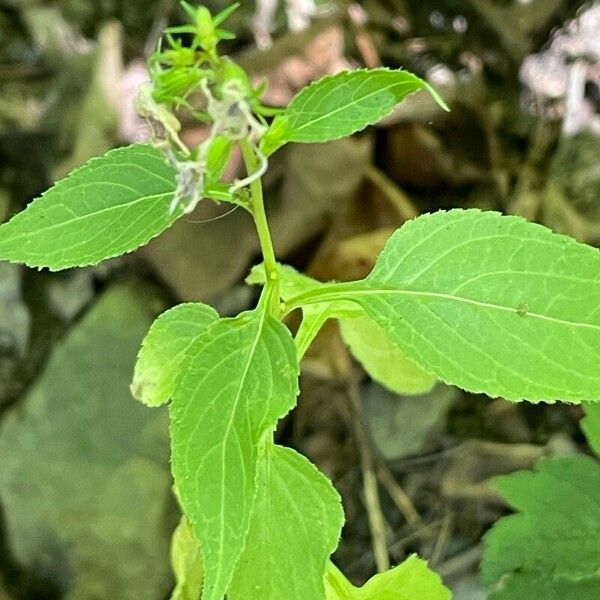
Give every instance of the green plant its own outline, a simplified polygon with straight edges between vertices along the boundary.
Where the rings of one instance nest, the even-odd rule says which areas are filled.
[[[276,423],[294,407],[298,390],[299,361],[326,319],[339,319],[351,349],[372,374],[394,389],[427,390],[437,378],[471,391],[516,400],[600,401],[600,254],[594,249],[519,218],[475,210],[442,211],[413,219],[391,237],[368,278],[350,283],[319,283],[277,263],[263,203],[261,178],[271,154],[287,143],[323,142],[352,134],[383,118],[407,95],[425,89],[444,104],[424,81],[406,71],[381,69],[348,72],[325,78],[301,91],[284,111],[274,111],[260,104],[262,87],[254,87],[240,66],[217,52],[218,42],[232,35],[219,27],[234,7],[216,15],[183,3],[192,24],[167,30],[164,43],[150,59],[152,81],[140,94],[140,112],[154,124],[155,143],[117,149],[75,171],[0,228],[0,259],[56,270],[88,265],[132,251],[162,232],[203,199],[232,203],[250,212],[255,222],[264,260],[248,279],[263,286],[257,307],[234,318],[221,318],[209,305],[181,304],[157,318],[141,348],[132,386],[135,397],[153,407],[169,402],[175,488],[185,516],[174,536],[173,561],[177,582],[174,598],[263,600],[377,600],[409,598],[447,599],[451,594],[417,556],[357,589],[327,560],[338,544],[343,517],[340,499],[329,481],[304,457],[273,442]],[[208,124],[210,136],[196,148],[187,148],[179,137],[181,110]],[[232,183],[223,181],[223,173],[236,145],[241,151],[248,175]],[[282,320],[298,308],[304,316],[295,340]],[[398,361],[391,374],[383,357],[373,350],[373,339]],[[191,45],[183,45],[179,35],[191,36]]]
[[[524,598],[537,598],[569,600],[590,600],[600,597],[600,463],[587,455],[540,459],[533,472],[523,471],[498,478],[497,485],[503,497],[519,512],[499,520],[485,536],[486,546],[481,568],[483,582],[491,588],[490,600],[520,600]],[[591,447],[600,450],[600,404],[588,404],[582,425]]]

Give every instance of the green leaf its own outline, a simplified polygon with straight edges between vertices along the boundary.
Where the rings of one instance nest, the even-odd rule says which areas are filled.
[[[308,305],[302,307],[303,318],[295,339],[299,357],[302,357],[323,325],[328,319],[360,316],[365,313],[358,306],[350,302],[326,302]],[[286,301],[293,297],[302,293],[320,288],[324,285],[316,280],[299,272],[289,265],[278,264],[280,278],[279,282],[281,298]],[[263,264],[254,266],[246,279],[247,284],[265,285],[265,272]]]
[[[542,577],[532,573],[512,575],[488,596],[489,600],[525,600],[532,599],[555,600],[597,600],[600,596],[600,577],[576,581],[546,577]]]
[[[148,145],[134,145],[111,151],[101,157],[93,159],[58,183],[0,228],[0,260],[22,263],[32,267],[46,267],[54,271],[76,266],[94,265],[103,260],[129,252],[143,245],[167,228],[181,215],[181,210],[170,215],[169,208],[175,192],[175,172],[166,162],[158,150]]]
[[[136,364],[131,390],[134,397],[149,406],[159,406],[171,399],[180,365],[189,347],[210,325],[218,319],[218,315],[212,307],[198,303],[185,303],[177,306],[163,313],[152,325],[142,344]]]
[[[583,401],[600,399],[600,251],[519,218],[475,210],[451,210],[422,216],[410,221],[390,238],[370,275],[364,281],[330,286],[330,291],[315,295],[313,301],[354,299],[388,332],[409,358],[429,369],[447,383],[457,385],[468,391],[513,399]]]
[[[202,588],[203,576],[202,558],[198,541],[186,516],[184,514],[173,534],[171,548],[171,561],[176,581],[176,585],[171,596],[171,600],[199,600]]]
[[[181,502],[199,540],[204,561],[204,583],[203,600],[221,600],[230,584],[235,567],[244,548],[255,494],[259,443],[264,436],[273,431],[278,420],[293,407],[298,390],[298,367],[294,344],[290,334],[283,324],[260,311],[246,312],[234,319],[222,319],[211,325],[190,347],[181,369],[181,378],[177,380],[173,402],[170,406],[172,446],[172,468]]]
[[[600,455],[600,404],[585,403],[585,410],[586,416],[582,419],[581,424],[582,429],[584,432],[590,446],[596,453]]]
[[[259,468],[257,496],[245,550],[227,597],[233,600],[301,600],[325,598],[324,577],[328,557],[337,546],[344,517],[339,496],[328,479],[317,470],[307,459],[290,449],[269,444],[265,447]]]
[[[430,391],[437,381],[436,376],[428,373],[413,361],[405,356],[398,346],[392,342],[384,329],[367,316],[340,320],[340,329],[344,340],[353,354],[372,378],[394,392],[404,394],[421,394]]]
[[[447,108],[443,102],[431,87],[421,79],[407,71],[378,68],[342,72],[335,75],[325,77],[306,87],[297,94],[283,113],[277,116],[263,139],[262,146],[264,153],[269,155],[287,142],[313,143],[324,142],[348,136],[380,120],[391,112],[395,106],[407,96],[422,89],[428,89],[440,105]]]
[[[499,520],[485,536],[486,548],[481,567],[483,583],[493,585],[502,578],[515,573],[524,574],[533,573],[544,579],[563,578],[574,581],[591,577],[597,577],[600,572],[600,466],[597,461],[585,456],[572,456],[539,460],[534,472],[524,471],[497,478],[497,485],[503,497],[519,512]]]
[[[408,358],[380,327],[357,305],[350,302],[337,301],[302,306],[303,318],[296,336],[296,343],[301,357],[328,318],[338,318],[343,338],[352,353],[371,377],[395,392],[410,394],[424,393],[432,389],[437,379]],[[280,293],[284,301],[308,291],[319,289],[325,285],[299,272],[287,265],[279,265],[280,283]],[[261,264],[253,268],[246,281],[251,284],[264,284],[265,278],[264,269]]]
[[[331,565],[326,578],[326,585],[327,591],[326,600],[450,600],[452,596],[451,592],[444,586],[439,576],[428,568],[426,562],[413,554],[401,564],[383,573],[376,575],[360,588],[353,586],[338,569]]]
[[[222,135],[218,135],[212,142],[208,151],[206,162],[206,168],[207,176],[210,182],[217,183],[223,174],[230,160],[233,148],[233,141]]]

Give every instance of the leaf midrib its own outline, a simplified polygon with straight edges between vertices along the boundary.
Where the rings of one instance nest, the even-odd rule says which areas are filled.
[[[138,203],[174,194],[174,191],[169,191],[142,197],[127,203],[106,207],[102,209],[77,216],[67,220],[47,226],[43,226],[34,231],[17,233],[16,235],[11,236],[9,240],[5,240],[10,242],[27,237],[33,237],[40,234],[44,235],[49,231],[63,227],[72,225],[73,223],[95,217],[102,214],[115,210],[125,210]]]
[[[343,292],[344,297],[373,295],[377,296],[390,295],[409,296],[427,298],[434,298],[458,302],[475,306],[482,308],[498,310],[514,314],[518,314],[518,308],[495,303],[482,301],[440,292],[431,292],[414,290],[398,289],[382,288],[363,288],[355,290],[348,290]],[[576,321],[554,317],[526,309],[522,317],[531,317],[565,326],[571,326],[584,329],[589,329],[600,332],[600,325]]]
[[[364,96],[359,97],[347,104],[341,106],[329,112],[300,126],[293,126],[295,132],[301,131],[306,128],[315,124],[324,119],[329,118],[342,111],[347,110],[357,104],[366,100],[372,96],[394,87],[410,85],[413,82],[397,82],[378,89]],[[302,110],[297,114],[302,114]]]
[[[261,338],[267,315],[266,311],[260,312],[260,319],[256,335],[251,347],[239,384],[231,412],[231,418],[230,418],[223,436],[222,450],[221,455],[221,491],[220,498],[222,507],[225,494],[225,450],[227,441],[235,420],[235,416],[243,390]],[[223,555],[224,543],[225,519],[224,511],[221,509],[220,516],[219,555]],[[220,561],[215,577],[215,581],[220,580],[224,562]],[[230,578],[234,575],[232,573]]]

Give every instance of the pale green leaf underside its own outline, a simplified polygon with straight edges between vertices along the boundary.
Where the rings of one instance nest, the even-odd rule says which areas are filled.
[[[322,600],[325,594],[324,579],[327,559],[337,546],[344,517],[339,496],[327,478],[323,475],[305,458],[289,448],[269,445],[265,448],[259,467],[257,495],[245,549],[227,597],[234,600]]]
[[[599,576],[600,571],[600,466],[597,461],[583,455],[540,460],[533,472],[525,471],[498,478],[497,485],[503,497],[519,512],[499,520],[485,537],[487,547],[482,564],[482,579],[488,585],[496,584],[503,576],[515,573],[533,573],[539,575],[542,579],[560,577],[573,580]]]
[[[194,528],[202,549],[205,578],[202,600],[221,600],[229,585],[237,562],[244,549],[256,487],[256,476],[259,442],[294,405],[297,392],[298,367],[293,340],[284,325],[258,310],[242,314],[234,319],[222,319],[211,325],[190,347],[181,368],[181,376],[176,382],[174,398],[170,406],[172,450],[172,469],[182,505]]]
[[[32,267],[47,267],[52,271],[78,266],[94,265],[103,260],[129,252],[146,243],[171,225],[181,214],[181,209],[169,215],[169,207],[175,192],[175,173],[158,150],[148,145],[135,145],[110,151],[106,155],[92,160],[60,181],[7,223],[0,227],[0,260],[22,263]]]
[[[379,258],[373,271],[363,282],[339,285],[339,293],[331,296],[356,300],[414,361],[432,371],[446,382],[470,391],[517,400],[600,400],[600,251],[517,217],[505,217],[497,213],[474,210],[454,210],[421,216],[409,222],[391,237]]]
[[[263,149],[268,155],[287,142],[315,143],[333,140],[348,136],[380,120],[391,112],[396,104],[400,102],[408,95],[424,88],[430,89],[426,83],[416,76],[405,71],[377,68],[379,69],[348,71],[325,77],[303,89],[296,95],[282,114],[277,116],[263,141]],[[437,95],[433,96],[441,102]]]
[[[207,327],[218,319],[218,315],[212,307],[198,303],[185,303],[177,306],[163,313],[154,322],[144,340],[137,359],[131,391],[135,398],[150,406],[159,406],[171,399],[180,365],[188,349],[195,339],[205,331]]]
[[[395,343],[391,342],[386,332],[368,316],[363,316],[358,318],[340,319],[340,327],[342,336],[352,353],[371,377],[392,391],[402,394],[419,394],[431,391],[437,380],[436,376],[426,372],[418,365],[403,354]]]
[[[557,579],[550,577],[544,577],[531,573],[515,574],[504,581],[488,596],[489,600],[527,600],[531,599],[550,600],[598,600],[600,596],[600,576],[584,580],[574,581],[566,579]]]
[[[451,592],[444,586],[439,575],[429,569],[426,562],[413,554],[401,564],[383,573],[376,575],[360,588],[353,586],[335,567],[331,566],[327,574],[326,583],[327,593],[326,600],[450,600],[452,596]]]
[[[600,403],[593,403],[595,404],[588,403],[585,407],[586,416],[581,420],[581,426],[585,434],[591,448],[593,448],[596,453],[600,455]]]
[[[182,516],[180,522],[172,535],[171,554],[171,561],[176,582],[170,600],[198,600],[202,589],[203,576],[202,559],[198,542],[193,530],[186,516]]]

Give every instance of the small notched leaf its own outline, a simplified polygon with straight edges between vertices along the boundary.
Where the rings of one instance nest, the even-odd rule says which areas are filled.
[[[328,479],[304,457],[293,450],[268,443],[263,450],[258,470],[258,488],[245,550],[239,562],[236,573],[227,597],[232,600],[315,600],[325,597],[324,577],[328,558],[337,546],[344,517],[339,496]]]
[[[426,562],[413,554],[401,564],[387,571],[374,576],[363,587],[354,587],[332,563],[329,567],[326,579],[326,600],[451,600],[452,596],[451,592],[444,586],[440,577],[428,567]]]
[[[149,406],[160,406],[171,399],[180,365],[188,349],[197,337],[203,333],[209,325],[218,320],[218,315],[212,307],[198,303],[185,303],[177,306],[161,314],[152,325],[142,344],[137,360],[131,390],[134,397]]]
[[[486,548],[481,567],[483,583],[490,586],[498,583],[500,588],[513,576],[530,574],[547,581],[562,578],[575,581],[598,577],[600,570],[600,467],[596,460],[584,455],[542,459],[538,462],[534,471],[523,471],[497,478],[497,487],[504,498],[519,512],[499,520],[485,536]],[[526,596],[533,598],[546,598],[543,592]]]
[[[256,492],[259,445],[262,439],[274,430],[277,422],[294,406],[298,389],[298,366],[294,344],[288,329],[258,308],[233,319],[222,319],[214,323],[193,342],[181,367],[170,409],[172,449],[172,468],[181,503],[198,537],[204,562],[204,577],[203,600],[221,600],[229,587],[236,566],[245,547]]]
[[[300,91],[294,98],[282,114],[277,116],[263,139],[262,150],[268,156],[287,142],[316,143],[338,139],[355,133],[377,122],[389,114],[397,104],[407,96],[425,88],[443,108],[448,109],[439,96],[425,81],[407,71],[378,68],[342,72],[335,75],[324,77]]]
[[[149,145],[134,145],[110,151],[102,157],[93,159],[59,182],[0,228],[0,259],[25,264],[31,267],[46,267],[53,271],[79,266],[95,265],[101,261],[130,252],[143,245],[167,228],[181,215],[180,211],[170,215],[169,208],[175,192],[175,172],[165,161],[160,151]]]
[[[512,576],[505,581],[488,596],[488,600],[527,600],[531,599],[550,600],[598,600],[600,596],[600,576],[578,580],[573,580],[561,578],[545,577],[535,573],[519,573]]]

